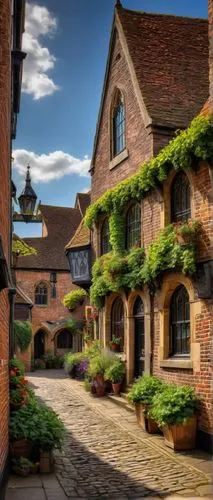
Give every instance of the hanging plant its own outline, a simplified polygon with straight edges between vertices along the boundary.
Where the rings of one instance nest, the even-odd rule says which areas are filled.
[[[25,352],[30,344],[32,340],[32,330],[31,323],[28,321],[23,321],[15,320],[14,323],[13,327],[14,337],[14,342],[16,349],[17,347],[19,348],[21,352]]]
[[[63,305],[71,310],[73,310],[79,305],[83,304],[83,302],[86,296],[87,295],[85,290],[81,288],[74,290],[65,295],[63,299]]]

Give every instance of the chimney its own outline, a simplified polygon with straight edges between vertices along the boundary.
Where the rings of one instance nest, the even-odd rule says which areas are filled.
[[[209,73],[210,89],[210,93],[211,109],[213,109],[213,0],[208,0],[208,8],[209,28]]]

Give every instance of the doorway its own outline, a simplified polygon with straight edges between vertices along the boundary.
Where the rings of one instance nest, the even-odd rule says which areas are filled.
[[[40,330],[35,334],[34,339],[34,359],[41,359],[45,353],[45,334],[43,330]]]
[[[138,296],[135,301],[133,312],[134,320],[135,349],[134,348],[135,366],[135,371],[134,375],[136,379],[137,378],[143,375],[145,368],[145,342],[144,319],[144,305],[142,299]]]

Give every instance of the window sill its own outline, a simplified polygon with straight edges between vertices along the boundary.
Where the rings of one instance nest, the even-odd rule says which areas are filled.
[[[165,359],[160,361],[160,367],[165,368],[171,368],[188,369],[192,369],[193,367],[193,363],[191,359],[182,359],[168,358],[170,359]]]
[[[35,304],[33,305],[36,307],[43,308],[47,308],[48,306],[49,305]]]
[[[117,155],[110,161],[109,165],[109,169],[111,170],[116,167],[116,166],[122,162],[127,158],[128,158],[129,154],[128,150],[125,148],[124,150]]]

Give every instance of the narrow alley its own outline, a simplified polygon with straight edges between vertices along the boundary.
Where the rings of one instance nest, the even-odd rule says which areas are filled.
[[[31,374],[28,378],[38,396],[56,411],[66,426],[67,433],[62,451],[55,454],[56,460],[56,476],[67,497],[71,499],[77,498],[88,499],[92,498],[103,499],[121,499],[151,497],[157,498],[164,497],[207,497],[211,498],[211,461],[208,462],[208,455],[201,452],[198,459],[195,453],[175,454],[170,450],[162,446],[160,437],[154,438],[138,428],[134,414],[129,412],[124,408],[117,406],[108,398],[94,398],[85,391],[82,383],[67,378],[62,370],[47,370]]]

